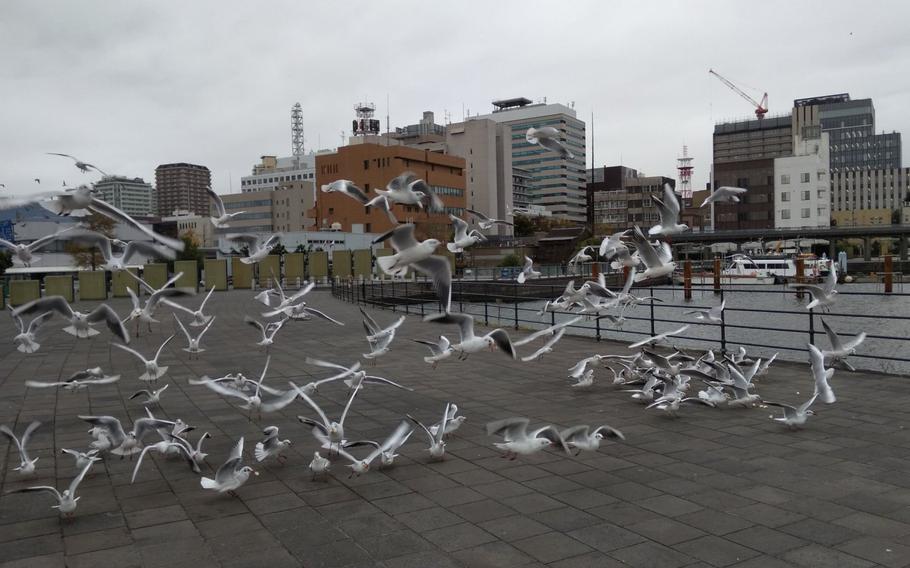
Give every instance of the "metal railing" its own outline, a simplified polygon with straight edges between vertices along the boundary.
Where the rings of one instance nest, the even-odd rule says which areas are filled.
[[[871,370],[910,374],[910,293],[891,293],[839,290],[840,300],[829,313],[806,309],[803,304],[795,309],[785,309],[788,298],[796,298],[796,290],[783,286],[755,285],[739,285],[715,290],[712,286],[693,286],[691,290],[702,298],[710,297],[711,306],[732,299],[742,300],[726,307],[719,323],[696,320],[683,315],[683,311],[706,307],[704,302],[684,301],[682,287],[654,286],[634,289],[636,295],[664,297],[662,302],[645,302],[624,315],[625,321],[638,322],[637,329],[616,328],[602,317],[593,317],[567,326],[567,333],[602,339],[628,340],[635,336],[652,336],[658,333],[658,324],[691,325],[697,337],[680,338],[680,343],[715,346],[725,353],[732,345],[780,351],[804,352],[808,343],[816,344],[817,339],[827,342],[819,317],[823,317],[831,323],[840,320],[856,323],[866,319],[862,327],[867,330],[865,347],[874,342],[878,345],[874,352],[861,346],[851,359],[871,361]],[[564,290],[564,286],[532,283],[521,284],[501,282],[491,283],[496,289],[480,288],[481,283],[458,281],[453,283],[452,310],[470,314],[487,325],[540,328],[577,316],[575,312],[561,311],[541,313],[539,303],[557,298]],[[440,307],[430,282],[420,281],[392,281],[332,282],[332,294],[343,300],[411,314],[425,315],[439,311]],[[833,311],[847,303],[879,301],[886,297],[896,304],[886,313]],[[850,338],[862,329],[849,333],[839,330],[838,335]],[[761,304],[783,305],[763,308]]]

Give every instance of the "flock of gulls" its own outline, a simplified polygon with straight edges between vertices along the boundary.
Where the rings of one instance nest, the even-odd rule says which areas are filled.
[[[183,304],[197,292],[173,286],[179,274],[157,289],[137,276],[137,283],[146,293],[144,302],[130,289],[132,310],[123,318],[104,302],[84,314],[58,295],[42,298],[9,310],[18,332],[13,341],[24,355],[41,350],[40,335],[48,321],[58,314],[66,323],[62,330],[78,340],[97,337],[102,323],[114,337],[110,344],[142,362],[136,391],[130,398],[144,405],[147,414],[129,424],[114,416],[78,415],[90,427],[84,449],[60,449],[74,458],[78,473],[63,492],[52,486],[33,486],[18,491],[48,493],[62,516],[71,519],[77,507],[79,485],[98,460],[136,458],[132,479],[138,479],[149,452],[180,459],[199,477],[202,490],[233,494],[257,473],[250,464],[286,460],[284,453],[291,444],[275,426],[262,422],[263,417],[294,405],[300,409],[299,422],[308,428],[317,446],[309,465],[313,478],[325,478],[337,463],[344,462],[350,476],[364,475],[372,468],[392,467],[399,451],[416,431],[425,441],[430,460],[446,459],[446,439],[467,420],[453,401],[436,410],[438,419],[426,423],[408,414],[391,426],[384,440],[362,440],[346,431],[345,422],[362,389],[410,389],[407,385],[367,372],[359,360],[347,365],[308,357],[305,362],[328,375],[307,384],[269,385],[270,348],[279,340],[281,330],[300,321],[314,321],[321,325],[346,325],[308,302],[312,282],[289,294],[274,276],[268,288],[250,299],[265,306],[258,319],[247,315],[243,321],[255,330],[264,361],[258,378],[248,378],[239,372],[188,380],[189,388],[207,389],[232,401],[261,427],[263,437],[248,454],[241,436],[217,470],[210,466],[203,448],[208,432],[196,437],[188,420],[156,418],[151,409],[166,399],[168,367],[159,362],[177,335],[164,336],[154,353],[129,348],[131,321],[136,335],[155,332],[156,316],[164,306],[171,309],[191,359],[205,353],[203,336],[222,319],[204,312],[214,286],[196,308]],[[648,239],[685,230],[676,220],[679,208],[669,187],[662,198],[653,197],[661,212],[661,223],[645,234],[634,226],[631,243],[624,240],[630,231],[606,237],[598,250],[583,250],[575,257],[599,254],[630,270],[622,290],[609,290],[602,277],[575,287],[573,282],[543,309],[571,315],[568,320],[513,340],[505,329],[478,332],[472,315],[451,311],[451,276],[449,260],[434,253],[441,243],[435,239],[417,240],[413,224],[398,224],[375,242],[389,241],[396,254],[376,259],[380,269],[391,276],[403,276],[412,270],[427,275],[434,285],[441,310],[424,318],[427,323],[454,324],[457,335],[413,340],[428,347],[427,364],[463,362],[473,355],[489,351],[530,364],[552,351],[569,327],[583,318],[609,318],[618,327],[630,309],[656,299],[635,296],[632,285],[638,280],[670,273],[674,264],[667,243]],[[792,429],[804,426],[818,397],[827,404],[836,402],[830,382],[836,364],[851,368],[846,360],[866,337],[863,333],[845,342],[825,323],[831,350],[808,346],[815,392],[809,399],[794,405],[764,401],[755,391],[756,380],[768,373],[775,356],[765,360],[751,358],[742,347],[738,352],[694,354],[673,345],[673,338],[684,333],[688,325],[632,344],[629,355],[589,355],[568,370],[572,389],[591,387],[596,369],[607,369],[633,400],[674,418],[685,404],[747,408],[761,405],[781,407],[784,415],[774,419]],[[0,198],[0,210],[35,202],[62,216],[89,210],[141,229],[150,241],[125,243],[76,228],[51,237],[78,239],[103,251],[108,269],[121,270],[133,251],[172,259],[184,244],[150,230],[119,210],[94,197],[86,185],[38,196]],[[501,439],[494,445],[509,459],[549,449],[565,453],[599,450],[603,439],[624,440],[623,432],[609,425],[577,425],[562,429],[549,424],[533,425],[527,417],[510,417],[487,424],[487,434]],[[379,207],[391,216],[395,203],[436,210],[442,205],[427,184],[409,172],[397,177],[372,198],[348,179],[322,186],[322,191],[343,193],[369,207]],[[403,316],[383,324],[361,309],[367,351],[362,356],[372,369],[390,351],[406,320]],[[122,379],[95,366],[58,381],[26,380],[27,388],[104,389]],[[18,475],[32,477],[42,467],[29,454],[29,439],[42,424],[33,421],[18,435],[6,425],[0,428],[18,452]],[[279,240],[279,234],[262,240],[252,235],[231,235],[232,240],[247,246],[249,264],[263,259]],[[453,217],[454,239],[445,247],[457,253],[485,238],[464,221]],[[833,262],[826,282],[820,286],[800,285],[814,297],[811,307],[829,307],[836,295],[836,274]],[[568,152],[552,131],[529,129],[528,140],[555,151]],[[706,324],[722,321],[725,304],[691,311],[692,318]],[[329,388],[345,390],[346,402],[341,409],[331,408],[318,397]],[[231,217],[213,192],[216,225],[227,228]],[[9,245],[20,263],[29,264],[37,247]],[[504,222],[471,212],[482,231]],[[527,258],[519,283],[538,277],[531,259]],[[98,168],[73,158],[81,171]]]

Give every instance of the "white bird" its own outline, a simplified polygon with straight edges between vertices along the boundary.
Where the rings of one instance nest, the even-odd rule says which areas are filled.
[[[733,392],[733,398],[727,401],[727,405],[733,407],[751,407],[762,402],[760,396],[749,392],[752,387],[751,379],[755,374],[760,364],[760,359],[745,373],[740,372],[738,368],[734,365],[728,364],[728,370],[732,380],[732,384],[728,385]]]
[[[641,341],[629,345],[628,348],[632,349],[647,345],[653,345],[665,341],[669,337],[678,335],[685,332],[690,326],[687,324],[675,330],[659,334],[655,336],[649,337]]]
[[[568,261],[568,265],[575,265],[581,263],[592,262],[595,258],[595,251],[594,247],[590,246],[585,246]]]
[[[741,195],[747,192],[747,189],[736,187],[726,186],[722,186],[715,189],[703,202],[700,207],[704,207],[711,203],[720,203],[724,202],[731,203],[739,203]]]
[[[375,365],[375,359],[390,352],[390,345],[394,339],[397,328],[401,326],[406,318],[402,316],[386,328],[381,328],[374,319],[361,308],[361,312],[364,316],[363,323],[367,335],[366,338],[370,347],[370,352],[363,354],[364,358],[372,360]]]
[[[215,228],[225,228],[229,227],[229,221],[235,217],[246,212],[247,211],[240,211],[232,213],[227,213],[224,203],[220,195],[215,192],[210,185],[206,187],[206,191],[215,209],[215,215],[210,217],[211,221]]]
[[[755,375],[757,377],[763,376],[763,375],[767,374],[769,368],[778,355],[776,351],[774,354],[760,365]]]
[[[76,372],[64,381],[46,382],[31,380],[25,380],[25,386],[29,388],[53,388],[60,387],[66,390],[74,391],[85,389],[92,385],[112,384],[120,379],[120,375],[106,376],[100,367],[94,368]]]
[[[296,292],[290,296],[286,295],[281,285],[280,279],[277,278],[273,271],[271,279],[271,287],[265,289],[253,298],[268,307],[274,308],[276,312],[266,313],[262,315],[265,317],[273,317],[278,312],[295,304],[315,288],[315,282],[310,282],[305,285]],[[279,302],[273,306],[272,298],[276,298]]]
[[[595,451],[599,449],[602,440],[606,438],[625,440],[625,436],[618,430],[607,425],[602,425],[591,431],[589,425],[580,425],[565,429],[560,433],[560,437],[564,440],[568,448],[577,450],[576,455],[580,454],[583,451]]]
[[[100,333],[91,327],[95,323],[104,322],[110,331],[125,343],[129,343],[129,335],[124,327],[115,311],[106,304],[101,304],[90,312],[84,313],[74,310],[63,296],[50,296],[32,301],[17,308],[12,312],[13,316],[29,315],[37,313],[42,314],[48,311],[56,311],[71,323],[62,330],[78,338],[88,338]]]
[[[694,315],[695,320],[706,320],[715,323],[722,323],[722,313],[725,308],[725,299],[719,306],[715,306],[707,309],[698,309],[684,312],[685,315]]]
[[[445,453],[445,443],[444,439],[450,418],[454,413],[451,409],[452,403],[447,403],[442,420],[436,426],[435,432],[433,431],[411,415],[407,415],[407,418],[422,429],[427,435],[429,442],[428,452],[433,459],[440,460],[444,459]]]
[[[857,347],[864,342],[866,336],[866,332],[861,332],[846,342],[842,342],[837,333],[822,319],[822,324],[831,345],[831,349],[822,352],[826,363],[833,365],[839,363],[846,367],[849,371],[855,371],[855,368],[846,360],[850,355],[854,354]]]
[[[378,196],[366,202],[365,206],[373,206],[383,201],[387,204],[392,204],[396,203],[406,205],[415,205],[422,209],[424,207],[423,201],[429,197],[427,190],[426,183],[422,179],[417,179],[415,174],[411,172],[404,172],[390,181],[387,185],[385,190],[374,188],[374,192],[378,194]]]
[[[516,417],[496,421],[488,423],[486,427],[487,435],[499,435],[503,437],[503,442],[494,444],[497,448],[505,451],[504,457],[514,459],[519,455],[530,455],[551,446],[557,446],[569,454],[569,450],[559,432],[554,426],[548,425],[528,432],[529,419]]]
[[[425,317],[424,322],[449,323],[454,323],[459,326],[460,340],[458,344],[452,344],[448,347],[460,356],[463,361],[469,354],[478,352],[484,349],[494,350],[494,346],[513,359],[517,358],[515,350],[507,332],[503,329],[497,328],[482,336],[476,336],[474,329],[474,319],[471,315],[459,313],[437,313]]]
[[[725,404],[729,399],[729,395],[719,386],[717,386],[706,381],[706,389],[698,392],[698,397],[702,399],[710,402],[716,405],[719,404]]]
[[[435,370],[438,362],[451,356],[454,352],[451,347],[450,341],[444,336],[440,336],[439,342],[435,342],[424,340],[415,339],[414,341],[423,345],[429,348],[431,355],[424,357],[424,361],[432,365]]]
[[[450,214],[449,217],[455,232],[454,237],[452,242],[447,243],[446,248],[453,253],[461,253],[466,249],[480,242],[487,240],[485,236],[476,230],[469,231],[469,227],[468,223],[458,217]]]
[[[221,384],[221,382],[204,377],[199,380],[190,380],[188,384],[197,385],[203,385],[219,394],[240,399],[245,402],[240,408],[249,411],[250,419],[254,409],[260,414],[264,412],[269,413],[283,409],[295,400],[299,391],[298,387],[292,383],[290,383],[293,388],[283,392],[270,389],[265,389],[263,383],[270,365],[270,356],[267,356],[265,364],[259,379],[255,384],[255,389],[250,393]],[[276,393],[274,398],[264,402],[261,395],[263,391]]]
[[[676,194],[669,184],[664,184],[663,191],[663,200],[653,195],[651,197],[657,209],[660,216],[660,220],[659,224],[654,226],[649,229],[649,235],[671,235],[681,233],[689,229],[688,225],[679,223],[680,205]]]
[[[50,493],[55,497],[57,504],[51,507],[58,510],[64,517],[68,518],[72,517],[77,506],[77,502],[81,497],[76,497],[76,492],[80,484],[88,471],[93,465],[94,461],[89,461],[79,472],[71,482],[67,489],[61,494],[55,487],[47,486],[38,486],[30,487],[13,491],[14,493],[25,492],[37,492],[42,491]]]
[[[169,366],[159,366],[158,361],[164,348],[176,335],[171,335],[160,345],[152,359],[147,359],[141,354],[129,347],[119,344],[112,344],[113,346],[133,355],[142,362],[145,371],[139,376],[139,380],[147,382],[157,381],[160,378],[167,372]]]
[[[128,264],[135,255],[140,254],[148,258],[152,257],[163,258],[167,260],[176,260],[176,251],[166,246],[147,241],[134,240],[126,243],[119,255],[113,251],[113,246],[121,241],[114,239],[93,231],[84,230],[66,236],[67,240],[71,240],[98,249],[104,259],[104,263],[99,267],[104,270],[117,271],[125,270]]]
[[[449,311],[451,302],[451,268],[448,258],[432,254],[441,243],[436,239],[427,239],[418,243],[414,236],[414,224],[404,224],[396,227],[373,241],[373,245],[389,239],[396,253],[392,255],[377,258],[377,263],[385,273],[394,276],[404,276],[410,267],[431,278],[444,311]]]
[[[224,236],[225,240],[244,245],[247,247],[247,256],[240,259],[243,264],[255,264],[265,259],[278,244],[280,239],[280,235],[274,234],[263,240],[258,236],[251,234],[230,233]]]
[[[338,369],[343,372],[327,378],[311,382],[298,388],[308,395],[313,395],[321,385],[346,378],[358,371],[361,367],[360,363],[356,362],[350,367],[346,367],[307,357],[305,361],[309,364],[313,364],[321,367]]]
[[[287,458],[281,453],[291,446],[291,440],[287,439],[283,440],[279,438],[279,429],[275,425],[264,428],[263,433],[266,437],[262,441],[257,443],[254,450],[254,456],[257,462],[262,462],[267,459],[274,456],[278,461],[283,463]]]
[[[545,354],[552,353],[553,347],[563,336],[565,332],[565,328],[560,328],[547,340],[545,344],[532,354],[527,356],[521,357],[521,362],[529,362],[537,360]]]
[[[525,255],[525,261],[521,271],[516,279],[518,283],[525,283],[527,280],[539,278],[542,273],[533,269],[533,260],[529,257]]]
[[[177,322],[181,330],[184,334],[188,342],[188,346],[182,349],[184,351],[190,353],[191,359],[194,354],[198,358],[199,353],[206,351],[207,350],[201,347],[201,341],[203,336],[211,327],[215,321],[215,317],[211,318],[208,323],[200,332],[197,336],[193,337],[188,331],[178,317],[174,313],[174,318]]]
[[[671,274],[675,269],[676,265],[672,258],[672,253],[669,246],[665,241],[654,247],[643,234],[638,226],[634,226],[633,237],[636,247],[636,254],[640,259],[646,268],[643,272],[636,274],[635,279],[636,282],[651,278],[656,278]]]
[[[490,230],[495,224],[499,224],[513,226],[513,223],[505,220],[491,218],[478,211],[468,208],[465,211],[474,216],[477,223],[481,230]]]
[[[141,440],[148,434],[163,428],[172,428],[176,423],[171,421],[149,418],[139,418],[134,421],[132,430],[128,432],[124,430],[122,424],[117,418],[110,416],[89,416],[79,415],[78,418],[90,423],[96,439],[100,437],[106,438],[109,443],[108,449],[112,454],[123,456],[132,455],[141,451]],[[92,443],[92,447],[100,449],[97,444]]]
[[[589,369],[577,378],[576,382],[570,384],[571,387],[576,388],[585,388],[593,386],[594,380],[594,369]]]
[[[234,491],[247,482],[251,473],[258,476],[258,472],[254,471],[251,467],[242,465],[244,439],[242,436],[233,448],[227,460],[219,468],[216,472],[214,479],[206,477],[202,477],[200,481],[202,488],[216,491],[219,493],[228,493],[235,496]]]
[[[814,378],[815,386],[815,393],[820,395],[824,403],[829,404],[836,402],[836,397],[829,383],[829,381],[834,374],[835,370],[834,368],[825,369],[825,361],[824,356],[820,350],[812,344],[808,344],[810,359],[811,370]]]
[[[163,436],[167,440],[175,444],[182,446],[182,450],[177,450],[187,461],[191,468],[196,473],[200,473],[202,464],[207,464],[206,459],[208,454],[202,451],[203,442],[212,436],[207,432],[203,433],[197,441],[195,447],[185,438],[179,433],[170,432],[167,436]],[[172,448],[170,445],[168,449]]]
[[[798,407],[795,407],[787,404],[765,401],[764,404],[770,406],[782,408],[784,413],[783,417],[772,417],[773,421],[786,425],[790,430],[795,430],[803,426],[807,421],[809,416],[815,414],[810,408],[819,396],[819,392],[815,392],[811,398]]]
[[[145,405],[156,404],[160,404],[160,398],[164,391],[171,385],[166,384],[159,389],[150,390],[144,389],[138,391],[129,397],[132,400],[144,395],[147,398],[141,403]]]
[[[466,420],[465,415],[457,415],[458,411],[458,406],[454,403],[448,403],[448,410],[447,419],[444,430],[444,434],[449,434],[459,429]],[[442,422],[439,422],[429,427],[429,431],[435,436],[438,430],[442,426]]]
[[[214,316],[204,314],[204,309],[206,304],[216,287],[217,286],[213,284],[208,293],[207,293],[199,307],[195,311],[178,303],[165,298],[160,301],[165,304],[171,307],[182,311],[190,315],[193,319],[189,325],[193,327],[198,327],[205,326]]]
[[[312,473],[312,478],[314,481],[317,475],[327,475],[331,464],[330,460],[323,457],[316,451],[312,460],[308,465],[308,467]]]
[[[65,449],[61,449],[61,453],[70,455],[75,458],[75,466],[77,470],[81,470],[91,463],[102,460],[96,455],[100,452],[96,449],[93,449],[86,452],[82,452],[75,450],[63,448]]]
[[[19,455],[20,465],[13,470],[18,472],[22,475],[32,475],[35,471],[35,464],[39,458],[30,458],[27,452],[27,444],[35,430],[41,426],[41,422],[37,421],[33,421],[28,425],[20,438],[17,438],[9,428],[4,425],[0,425],[0,433],[4,434],[15,445]]]
[[[4,239],[0,239],[0,247],[8,249],[12,255],[14,260],[21,262],[26,267],[30,267],[31,263],[39,261],[40,257],[34,256],[34,253],[59,238],[66,232],[71,230],[76,227],[70,227],[52,234],[41,237],[27,244],[15,243],[8,241]]]
[[[92,164],[83,161],[71,155],[62,153],[46,153],[49,155],[53,155],[58,156],[65,157],[69,158],[75,162],[75,166],[83,173],[87,173],[91,169],[92,169],[100,173],[104,176],[107,176],[107,174]]]
[[[298,420],[313,427],[313,436],[322,444],[322,448],[327,449],[330,453],[335,452],[346,442],[344,435],[344,422],[353,401],[360,388],[353,388],[338,421],[331,421],[320,407],[305,393],[297,385],[292,385],[302,399],[317,413],[319,420],[315,420],[302,416],[298,416]]]
[[[321,191],[327,193],[341,193],[357,201],[365,207],[375,207],[384,211],[393,225],[397,225],[398,221],[391,210],[391,205],[390,200],[383,191],[377,190],[380,195],[371,200],[363,190],[351,181],[342,179],[321,186]]]
[[[599,255],[608,259],[616,255],[623,249],[628,253],[628,246],[621,240],[628,234],[629,229],[609,235],[602,239],[599,249]]]
[[[264,347],[267,354],[274,343],[276,334],[281,330],[289,318],[286,317],[276,322],[269,322],[264,325],[260,322],[246,315],[243,321],[249,325],[258,329],[261,334],[261,340],[256,343],[259,347]]]
[[[160,323],[154,317],[155,312],[161,303],[165,303],[166,299],[179,296],[194,295],[195,291],[191,289],[171,287],[183,276],[182,272],[176,274],[157,289],[152,286],[131,271],[125,271],[131,276],[144,288],[149,295],[143,306],[138,297],[131,287],[125,288],[131,299],[132,307],[130,314],[124,319],[124,323],[136,319],[136,335],[139,336],[140,322],[145,322],[151,332],[151,323]]]
[[[13,338],[13,342],[17,344],[17,350],[23,353],[31,354],[39,350],[41,345],[37,341],[37,333],[44,323],[53,316],[53,312],[49,311],[35,317],[29,322],[27,327],[21,317],[12,314],[13,310],[12,306],[7,306],[17,326],[18,330],[17,335]]]
[[[381,458],[381,465],[391,465],[397,456],[394,452],[408,439],[413,429],[407,421],[402,421],[389,437],[381,444],[374,442],[357,442],[346,444],[338,450],[338,454],[351,462],[348,466],[352,469],[350,477],[361,475],[369,471],[371,464],[377,457]],[[364,458],[359,459],[347,452],[347,448],[360,445],[370,445],[374,447],[373,451]]]
[[[838,293],[835,288],[837,283],[837,268],[833,259],[830,262],[828,275],[823,283],[819,285],[803,284],[791,284],[790,288],[806,290],[812,296],[813,300],[806,305],[807,309],[812,309],[819,306],[829,311]]]
[[[560,139],[560,131],[551,126],[544,126],[539,128],[530,127],[526,133],[526,141],[530,144],[534,144],[558,154],[562,159],[574,159],[574,155]]]
[[[182,444],[168,439],[145,446],[141,451],[134,467],[131,479],[131,484],[134,483],[144,459],[148,452],[153,450],[162,455],[168,455],[169,452],[174,451],[183,454],[183,456],[190,464],[195,465],[191,458],[187,453],[186,447]]]

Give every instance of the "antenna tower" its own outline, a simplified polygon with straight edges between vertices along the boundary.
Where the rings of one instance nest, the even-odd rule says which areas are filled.
[[[692,200],[691,178],[694,169],[692,165],[693,158],[688,155],[688,147],[684,144],[682,152],[682,156],[677,159],[678,164],[677,168],[680,182],[679,193],[684,200]]]
[[[304,155],[304,134],[302,114],[302,108],[299,102],[294,104],[291,114],[292,124],[292,155],[295,157],[300,157]]]

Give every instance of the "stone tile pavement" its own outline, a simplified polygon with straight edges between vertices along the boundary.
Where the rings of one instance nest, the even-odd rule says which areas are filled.
[[[107,457],[83,484],[75,522],[61,523],[47,495],[6,493],[33,484],[67,485],[75,472],[71,457],[59,453],[60,447],[84,448],[89,440],[78,414],[109,414],[130,421],[143,415],[143,406],[127,398],[140,386],[138,362],[107,344],[107,332],[93,340],[76,340],[62,333],[59,317],[43,332],[43,349],[28,357],[13,350],[11,324],[0,329],[0,421],[20,432],[32,419],[44,422],[32,441],[39,476],[23,481],[14,471],[16,456],[6,445],[0,446],[0,567],[193,566],[414,567],[648,567],[909,566],[910,560],[910,433],[904,405],[910,394],[908,377],[838,372],[832,380],[840,402],[820,408],[807,429],[790,433],[769,420],[772,409],[730,410],[685,407],[677,421],[643,409],[603,379],[587,392],[569,388],[563,376],[570,363],[592,353],[626,352],[625,345],[568,337],[544,360],[526,365],[495,353],[476,353],[466,364],[448,360],[434,370],[422,362],[423,347],[410,341],[456,331],[410,316],[389,353],[374,371],[415,388],[413,392],[370,386],[358,395],[345,426],[350,438],[383,438],[407,412],[429,423],[438,419],[446,401],[456,401],[469,421],[448,440],[446,461],[431,463],[417,431],[393,468],[350,479],[339,461],[327,482],[312,481],[307,467],[317,443],[295,417],[309,410],[301,402],[251,423],[234,402],[186,382],[190,378],[240,371],[258,377],[266,356],[253,345],[257,331],[240,323],[244,314],[260,312],[249,291],[216,294],[209,305],[219,319],[204,341],[210,349],[198,360],[190,360],[176,337],[163,356],[171,386],[155,414],[182,418],[213,437],[206,446],[216,467],[239,436],[246,436],[247,463],[263,426],[276,424],[294,443],[285,466],[274,462],[256,465],[261,474],[239,490],[237,498],[205,492],[183,463],[153,456],[130,485],[131,461]],[[321,321],[292,323],[280,332],[266,383],[274,387],[328,375],[302,362],[306,355],[350,363],[366,349],[358,309],[317,290],[310,303],[348,323],[343,329]],[[560,426],[607,423],[624,431],[626,443],[606,443],[599,452],[567,457],[550,451],[513,461],[501,459],[483,430],[485,422],[514,415]],[[757,388],[767,400],[800,401],[813,388],[806,365],[777,363]],[[119,383],[82,392],[24,389],[26,378],[50,380],[96,364],[124,376]],[[165,308],[153,333],[133,341],[136,348],[149,353],[176,328]],[[346,390],[336,383],[317,393],[330,416],[341,412]],[[398,316],[386,311],[374,311],[380,323]],[[125,314],[126,302],[114,299],[111,305]]]

